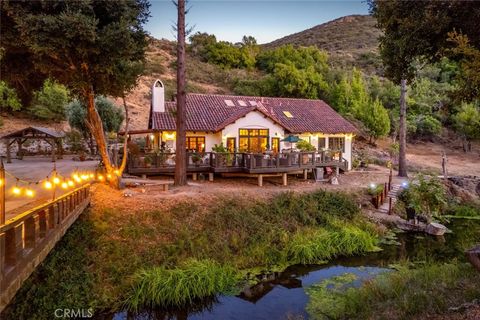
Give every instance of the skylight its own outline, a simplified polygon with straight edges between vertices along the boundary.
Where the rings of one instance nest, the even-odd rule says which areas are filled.
[[[224,100],[225,104],[230,107],[231,107],[235,106],[234,102],[231,100]]]
[[[238,105],[245,107],[243,106],[247,106],[246,102],[242,100],[240,100],[236,101],[240,104]]]
[[[283,111],[283,114],[288,118],[293,118],[293,115],[288,111]]]

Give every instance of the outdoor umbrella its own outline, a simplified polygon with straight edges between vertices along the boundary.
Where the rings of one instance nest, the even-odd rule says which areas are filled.
[[[280,141],[287,142],[291,143],[291,149],[293,149],[293,143],[296,143],[302,140],[302,138],[301,140],[298,136],[290,135]]]

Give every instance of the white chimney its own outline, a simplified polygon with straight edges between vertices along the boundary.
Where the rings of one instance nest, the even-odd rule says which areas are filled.
[[[153,112],[165,112],[165,102],[164,85],[161,81],[157,79],[154,83],[152,87],[152,106]]]

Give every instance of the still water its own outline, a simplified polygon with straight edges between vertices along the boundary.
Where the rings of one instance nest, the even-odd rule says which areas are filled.
[[[465,259],[463,253],[465,249],[480,241],[480,220],[456,220],[447,226],[453,231],[443,237],[434,237],[421,234],[411,234],[401,233],[397,235],[397,244],[383,245],[383,251],[368,254],[360,257],[340,258],[323,265],[294,265],[287,268],[284,272],[258,276],[263,280],[258,284],[245,290],[237,296],[220,296],[188,308],[175,310],[146,310],[137,314],[122,312],[107,317],[114,320],[185,319],[199,320],[212,319],[252,320],[289,319],[308,319],[308,315],[305,309],[309,299],[306,293],[305,288],[329,278],[347,273],[355,274],[358,278],[352,285],[360,285],[363,281],[373,278],[379,273],[392,271],[391,265],[407,259],[413,262],[442,261],[449,261],[456,258],[461,260]]]

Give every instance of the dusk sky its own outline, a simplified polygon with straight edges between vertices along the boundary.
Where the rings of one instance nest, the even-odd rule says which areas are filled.
[[[368,13],[368,7],[365,1],[338,0],[334,1],[321,0],[299,1],[266,0],[260,1],[246,0],[242,1],[226,0],[209,1],[205,0],[190,0],[189,4],[190,10],[186,18],[189,26],[194,26],[193,33],[200,31],[215,34],[218,40],[224,40],[232,42],[240,42],[243,35],[253,35],[259,43],[266,43],[282,37],[346,15]],[[151,17],[146,26],[151,35],[157,38],[175,39],[172,27],[176,20],[176,8],[171,0],[151,0]]]

